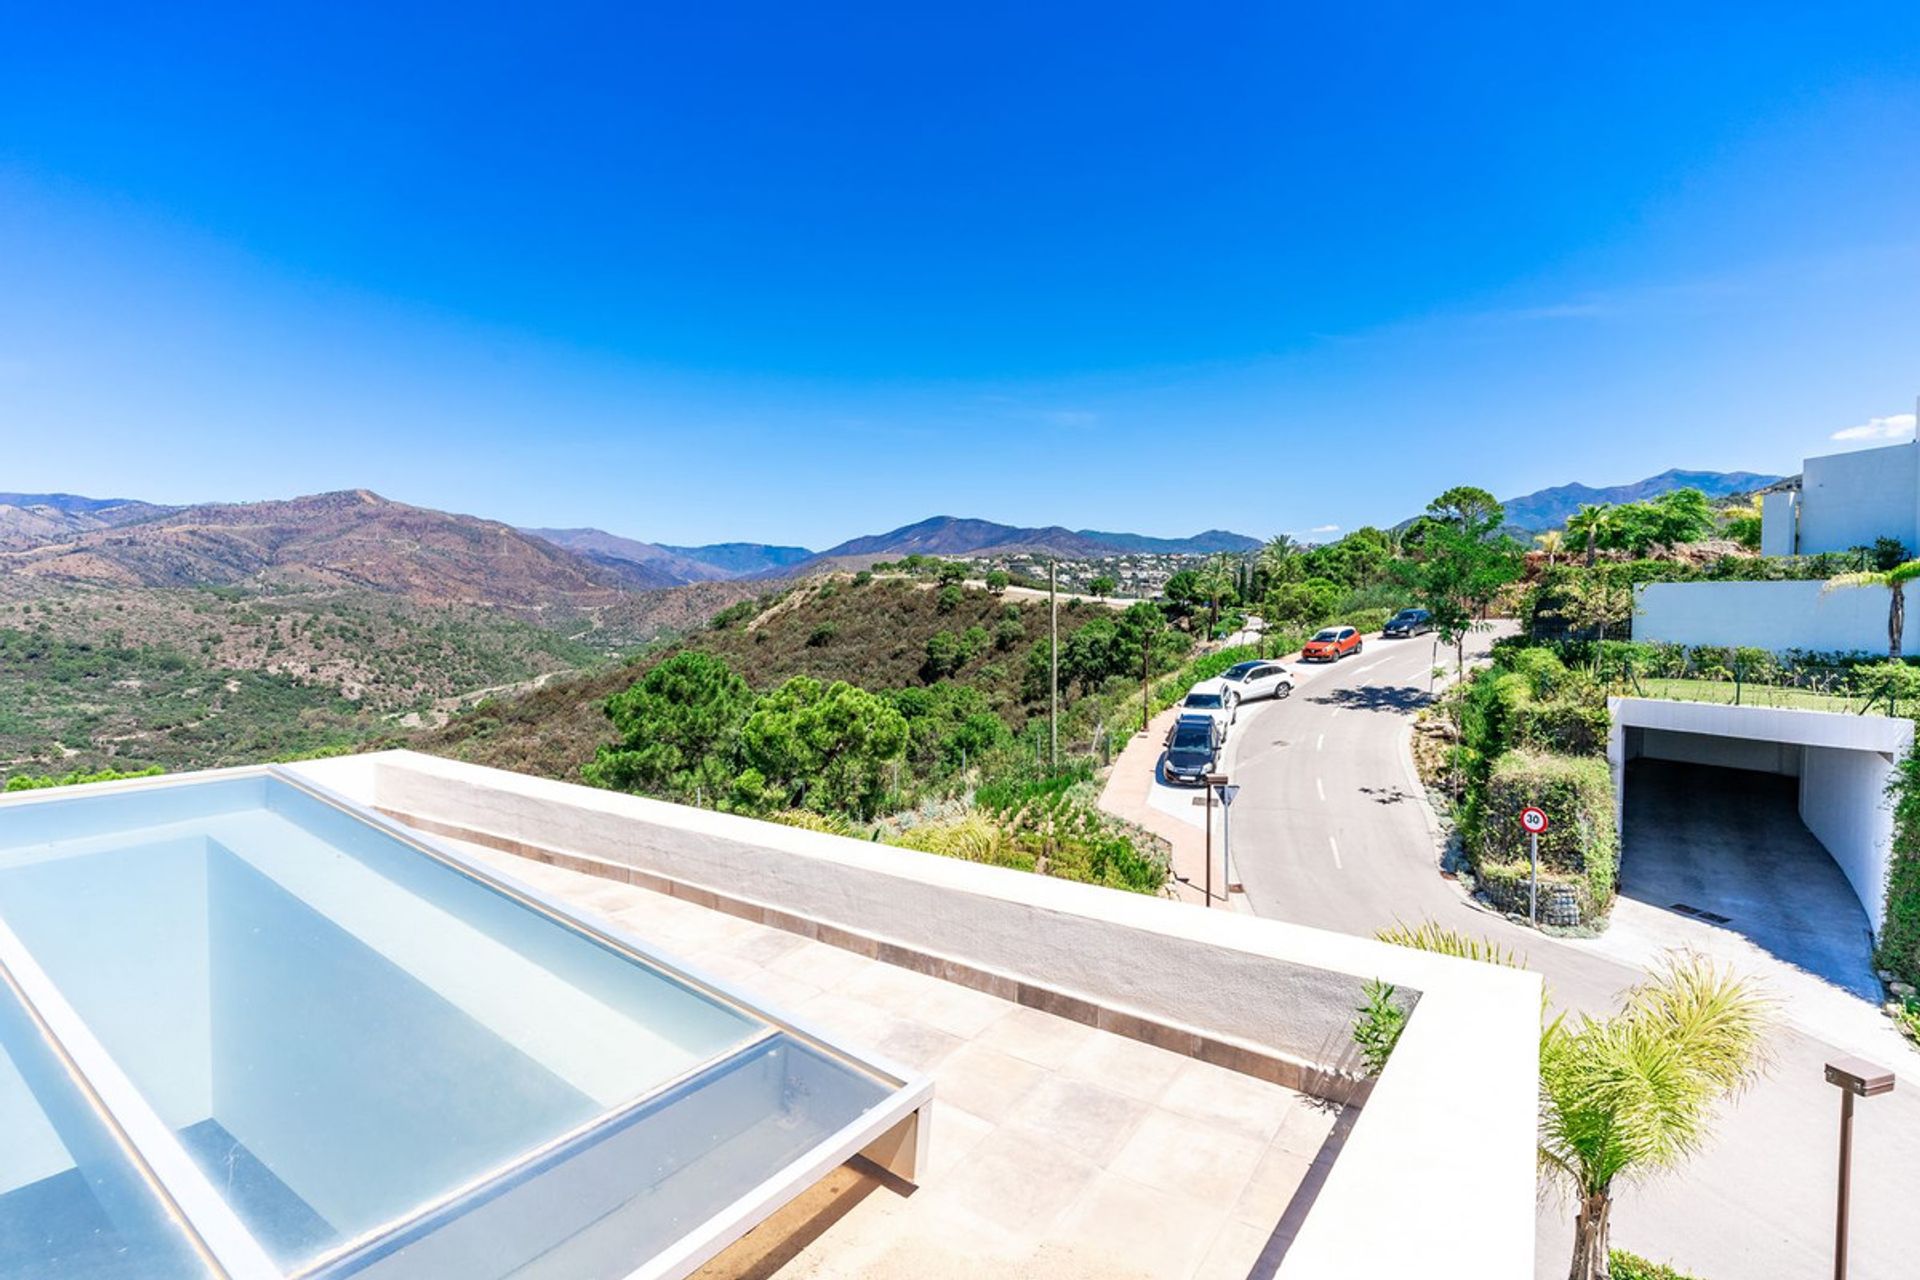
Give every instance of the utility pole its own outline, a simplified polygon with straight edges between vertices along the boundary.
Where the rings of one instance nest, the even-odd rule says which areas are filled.
[[[1057,598],[1057,558],[1049,560],[1050,657],[1050,700],[1049,733],[1050,740],[1049,759],[1050,768],[1057,769],[1058,765],[1058,621]]]
[[[1142,669],[1142,735],[1147,734],[1151,717],[1150,696],[1150,660],[1151,634],[1143,638]]]

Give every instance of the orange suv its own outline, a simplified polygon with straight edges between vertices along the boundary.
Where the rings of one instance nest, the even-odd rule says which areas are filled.
[[[1303,647],[1301,660],[1333,662],[1350,654],[1359,654],[1363,648],[1362,637],[1356,628],[1349,626],[1326,627],[1314,635]]]

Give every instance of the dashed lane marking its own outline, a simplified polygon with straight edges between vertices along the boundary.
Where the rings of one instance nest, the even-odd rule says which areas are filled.
[[[1331,835],[1329,835],[1329,843],[1333,858],[1337,869],[1344,869],[1338,844],[1336,839]]]

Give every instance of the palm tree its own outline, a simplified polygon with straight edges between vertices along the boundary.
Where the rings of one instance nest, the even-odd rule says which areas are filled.
[[[1920,558],[1903,562],[1885,570],[1863,571],[1838,575],[1828,580],[1823,588],[1823,594],[1838,588],[1885,586],[1890,592],[1888,627],[1890,661],[1901,660],[1905,616],[1904,587],[1908,582],[1920,577]]]
[[[1543,990],[1539,1069],[1541,1104],[1538,1144],[1542,1172],[1560,1176],[1576,1194],[1578,1207],[1570,1280],[1609,1280],[1610,1217],[1615,1182],[1672,1169],[1701,1148],[1708,1138],[1716,1104],[1750,1086],[1766,1068],[1765,1042],[1772,1005],[1753,985],[1698,954],[1675,952],[1626,994],[1621,1012],[1607,1018],[1584,1017],[1570,1029],[1564,1015],[1547,1021],[1548,994]],[[1515,968],[1525,968],[1525,959],[1495,944],[1428,922],[1414,928],[1402,924],[1376,934],[1384,942]]]
[[[1569,534],[1584,536],[1586,564],[1590,567],[1595,563],[1598,546],[1613,532],[1618,523],[1614,508],[1607,504],[1582,504],[1576,514],[1567,520],[1566,529]]]
[[[1558,1018],[1544,1029],[1540,1047],[1541,1127],[1539,1145],[1543,1167],[1562,1177],[1579,1199],[1570,1280],[1607,1280],[1611,1213],[1615,1182],[1675,1168],[1707,1143],[1716,1104],[1750,1086],[1765,1069],[1764,1045],[1770,1005],[1752,985],[1703,956],[1674,954],[1644,983],[1630,990],[1620,1013],[1605,1019],[1584,1018],[1571,1030]]]
[[[1206,561],[1199,571],[1199,589],[1210,605],[1209,635],[1210,640],[1218,624],[1219,614],[1223,598],[1230,598],[1234,592],[1233,559],[1225,553],[1217,553]]]
[[[1564,549],[1565,535],[1558,529],[1535,535],[1533,541],[1548,555],[1550,568],[1557,564],[1557,556]]]

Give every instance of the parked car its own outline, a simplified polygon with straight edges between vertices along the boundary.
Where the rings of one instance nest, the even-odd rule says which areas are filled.
[[[1202,714],[1210,716],[1217,720],[1223,741],[1229,727],[1237,717],[1237,704],[1232,688],[1218,678],[1197,682],[1179,704],[1181,715]]]
[[[1240,662],[1223,672],[1220,678],[1234,691],[1236,703],[1259,697],[1269,697],[1277,700],[1289,696],[1293,688],[1292,674],[1279,663],[1265,660]]]
[[[1363,648],[1363,642],[1359,632],[1352,626],[1335,626],[1322,629],[1303,646],[1302,660],[1333,662],[1351,654],[1359,654]]]
[[[1212,714],[1199,713],[1178,716],[1169,734],[1166,746],[1164,772],[1166,781],[1171,783],[1183,782],[1201,786],[1208,774],[1214,772],[1225,735],[1223,727]]]
[[[1399,611],[1384,626],[1382,636],[1386,638],[1405,638],[1432,631],[1432,621],[1430,611],[1420,608],[1410,608]]]

